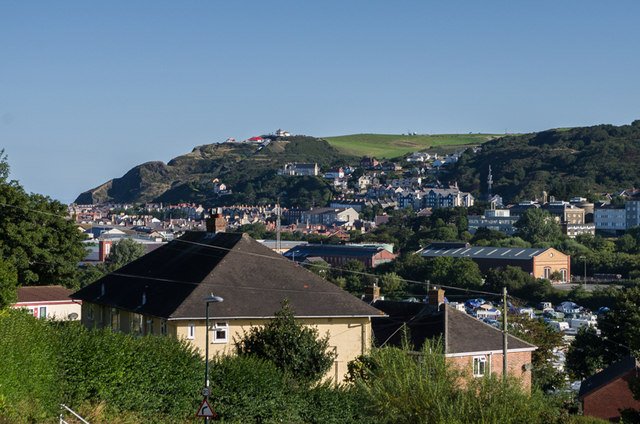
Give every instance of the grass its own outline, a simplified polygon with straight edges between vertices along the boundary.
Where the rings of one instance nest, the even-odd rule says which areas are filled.
[[[492,134],[453,134],[431,135],[417,135],[413,136],[386,134],[356,134],[332,137],[323,137],[327,142],[344,153],[357,156],[373,156],[379,158],[392,158],[402,156],[408,153],[430,149],[435,147],[469,145],[478,145],[500,136]]]

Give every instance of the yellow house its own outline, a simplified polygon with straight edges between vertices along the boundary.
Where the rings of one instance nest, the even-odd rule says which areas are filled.
[[[141,335],[158,334],[186,339],[204,355],[206,344],[206,305],[204,299],[213,295],[223,298],[223,302],[210,304],[209,348],[210,356],[220,353],[235,354],[233,341],[241,336],[249,327],[261,325],[273,318],[283,299],[288,299],[298,321],[318,328],[320,335],[328,334],[330,347],[338,354],[333,367],[327,376],[341,382],[347,371],[347,363],[369,349],[372,337],[371,318],[382,313],[331,283],[265,247],[248,236],[240,233],[220,233],[191,232],[125,266],[73,294],[73,298],[82,300],[82,323],[89,328],[110,328],[114,330]]]

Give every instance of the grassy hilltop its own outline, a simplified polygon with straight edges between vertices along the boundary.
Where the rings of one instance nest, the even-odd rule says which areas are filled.
[[[393,158],[417,151],[428,149],[439,148],[443,153],[458,150],[461,145],[478,145],[501,136],[490,134],[454,134],[432,135],[404,135],[382,134],[355,134],[332,137],[323,137],[329,144],[346,154],[357,156],[373,156],[377,158]]]

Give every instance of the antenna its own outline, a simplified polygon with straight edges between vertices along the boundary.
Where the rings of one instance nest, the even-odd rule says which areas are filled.
[[[276,247],[278,251],[280,254],[282,250],[281,245],[281,232],[280,211],[280,205],[279,196],[277,200],[276,211],[277,216],[276,221]]]

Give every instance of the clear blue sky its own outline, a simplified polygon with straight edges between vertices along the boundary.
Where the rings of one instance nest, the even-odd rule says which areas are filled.
[[[0,146],[7,153],[12,175],[28,190],[71,203],[79,193],[122,175],[135,165],[156,159],[165,162],[197,146],[233,138],[242,139],[282,128],[296,134],[325,136],[367,132],[386,133],[527,132],[559,127],[608,123],[620,125],[640,118],[640,1],[398,1],[123,1],[36,1],[0,0]]]

